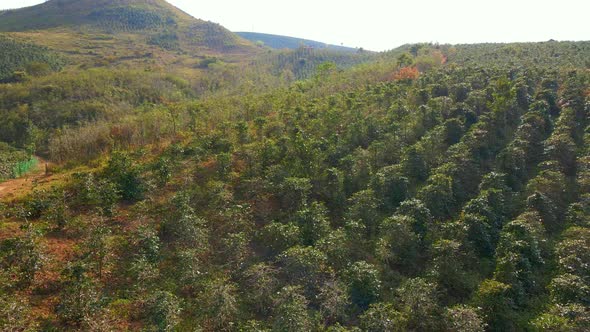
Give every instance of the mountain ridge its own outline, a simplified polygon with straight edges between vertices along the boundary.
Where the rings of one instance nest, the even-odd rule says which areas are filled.
[[[336,50],[336,51],[355,52],[359,50],[357,48],[335,45],[313,40],[289,36],[265,33],[253,32],[234,32],[238,35],[255,43],[262,42],[264,45],[274,49],[296,49],[302,46],[312,47],[314,48]]]

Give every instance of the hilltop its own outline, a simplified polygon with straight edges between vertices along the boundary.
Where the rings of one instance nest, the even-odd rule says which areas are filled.
[[[195,19],[177,8],[162,0],[51,0],[44,3],[34,6],[0,12],[0,31],[25,31],[67,26],[79,27],[81,25],[89,25],[97,27],[103,27],[108,23],[117,23],[129,29],[142,29],[174,26],[179,24],[186,25],[194,23]]]
[[[216,23],[205,21],[195,18],[162,0],[51,0],[35,6],[0,12],[0,32],[15,42],[47,48],[61,54],[79,66],[113,66],[122,65],[128,68],[140,66],[155,69],[162,67],[175,69],[190,68],[188,75],[193,76],[197,74],[201,61],[209,57],[216,57],[228,62],[241,62],[260,52],[259,48]]]

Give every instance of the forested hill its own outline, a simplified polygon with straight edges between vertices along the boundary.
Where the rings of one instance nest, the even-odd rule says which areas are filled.
[[[359,49],[335,45],[328,44],[316,41],[305,39],[285,36],[252,32],[236,32],[236,34],[255,43],[262,43],[262,45],[275,49],[297,49],[301,47],[310,47],[320,49],[326,49],[347,52],[355,52]]]
[[[16,31],[37,30],[63,26],[79,27],[81,25],[92,25],[116,28],[117,25],[130,29],[143,29],[179,25],[187,25],[193,23],[197,20],[163,0],[50,0],[38,5],[19,9],[0,11],[0,31]]]
[[[23,74],[0,84],[0,170],[2,180],[16,176],[40,154],[51,162],[33,181],[21,181],[8,192],[0,183],[0,331],[313,331],[313,332],[390,332],[391,331],[587,331],[590,325],[590,76],[588,42],[550,42],[529,44],[409,45],[381,54],[354,53],[355,57],[308,49],[277,52],[262,48],[264,54],[234,64],[231,59],[213,56],[194,58],[181,50],[163,51],[150,57],[139,51],[131,67],[123,66],[127,34],[96,34],[91,54],[69,56],[64,69],[25,65]],[[51,43],[66,42],[86,52],[88,38],[76,39],[74,31],[51,31]],[[53,50],[31,46],[20,39],[13,47],[25,50],[34,62],[53,60]],[[5,43],[49,31],[12,33]],[[154,57],[175,66],[158,66]]]
[[[50,0],[39,5],[0,12],[0,31],[11,38],[49,48],[69,58],[73,58],[73,63],[88,67],[122,65],[128,67],[156,68],[160,66],[165,66],[172,69],[198,69],[200,61],[208,57],[217,57],[225,61],[233,62],[246,61],[262,50],[218,24],[197,19],[187,14],[163,0]]]

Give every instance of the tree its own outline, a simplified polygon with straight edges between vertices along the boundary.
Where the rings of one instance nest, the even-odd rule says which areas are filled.
[[[439,240],[433,244],[432,248],[433,264],[431,274],[435,279],[442,289],[446,291],[447,298],[455,299],[459,301],[467,299],[476,285],[474,278],[467,271],[466,267],[467,256],[463,251],[459,242],[454,240]]]
[[[308,196],[312,188],[310,180],[306,178],[295,178],[292,177],[284,179],[283,183],[279,187],[281,191],[280,194],[282,205],[282,207],[288,211],[296,211],[299,209],[307,202]]]
[[[445,142],[448,146],[458,143],[463,135],[464,131],[463,125],[459,119],[454,118],[448,120],[443,123],[444,127],[443,134]]]
[[[328,234],[331,229],[327,214],[328,212],[324,205],[321,203],[315,201],[310,204],[304,206],[301,210],[297,211],[294,217],[295,222],[301,231],[301,242],[305,245],[314,245],[319,240]]]
[[[418,270],[421,261],[420,256],[421,251],[420,244],[420,236],[414,232],[414,228],[415,220],[411,217],[401,215],[397,215],[392,217],[385,219],[382,226],[381,237],[377,245],[377,255],[381,261],[393,270],[401,272],[403,274],[412,274]]]
[[[406,281],[396,290],[400,305],[400,311],[408,317],[408,329],[414,330],[427,331],[439,330],[441,327],[442,310],[438,303],[438,296],[435,284],[421,278],[413,278]]]
[[[577,275],[567,274],[568,273],[559,275],[552,279],[548,287],[553,302],[562,304],[573,303],[587,304],[587,303],[590,298],[590,285],[584,278]]]
[[[402,202],[400,206],[396,212],[396,215],[407,216],[411,218],[412,222],[412,231],[418,235],[421,240],[424,240],[426,234],[428,230],[433,224],[433,217],[429,209],[426,204],[420,200],[416,199],[410,199]]]
[[[436,174],[431,176],[428,182],[427,186],[423,187],[418,194],[418,198],[424,202],[435,218],[440,219],[446,218],[451,214],[454,205],[453,190],[453,180],[448,176],[441,174]]]
[[[424,156],[424,151],[417,147],[413,146],[404,152],[404,156],[401,162],[403,173],[407,175],[416,181],[423,181],[427,179],[428,175],[428,168],[425,161]]]
[[[290,286],[285,287],[278,293],[274,308],[273,319],[273,330],[277,331],[294,332],[306,332],[312,329],[312,321],[308,312],[308,300],[301,293],[301,291],[298,287]]]
[[[413,62],[412,56],[410,54],[406,53],[402,53],[401,55],[397,57],[397,63],[398,67],[405,67],[410,66]]]
[[[223,331],[230,330],[237,320],[239,311],[238,294],[238,287],[233,283],[223,278],[217,278],[207,283],[202,301],[207,314],[214,323],[214,328],[219,331]]]
[[[145,191],[145,187],[142,179],[141,178],[141,172],[139,168],[132,160],[128,154],[121,152],[116,152],[112,154],[107,166],[104,171],[105,177],[115,183],[124,200],[138,200],[142,198]]]
[[[315,294],[323,282],[328,276],[329,270],[327,264],[327,258],[324,253],[312,247],[296,246],[288,249],[279,256],[279,261],[283,267],[283,271],[288,280],[300,283],[305,286],[306,294]]]
[[[590,273],[590,228],[572,227],[563,232],[563,240],[555,246],[555,251],[558,259],[559,265],[561,271],[582,277],[587,277]]]
[[[379,298],[381,289],[381,283],[378,271],[374,266],[364,261],[359,261],[351,265],[346,272],[346,278],[348,285],[351,302],[361,309],[366,309],[368,306]]]
[[[447,308],[445,316],[446,324],[447,331],[466,332],[481,332],[485,331],[486,325],[481,317],[478,313],[476,308],[464,305],[460,305],[449,308]]]
[[[407,331],[407,317],[395,309],[393,305],[389,303],[374,303],[360,317],[360,325],[364,331],[379,332],[398,332]]]
[[[576,170],[576,145],[572,138],[571,134],[567,133],[559,133],[551,136],[545,143],[545,154],[549,160],[556,160],[559,164],[560,170],[569,176],[574,175]]]
[[[300,243],[301,231],[299,227],[293,223],[284,224],[277,222],[272,222],[261,229],[257,237],[270,253],[274,255],[278,254]]]
[[[533,212],[525,212],[516,219],[505,226],[496,251],[496,270],[494,275],[496,280],[507,284],[511,286],[510,290],[516,303],[520,304],[528,298],[528,296],[538,290],[539,281],[537,281],[539,268],[545,264],[542,254],[543,232],[543,228],[539,221],[539,215]]]
[[[94,268],[99,279],[102,279],[104,268],[111,252],[109,237],[110,233],[110,229],[101,223],[100,224],[92,225],[84,243],[85,251],[89,264],[94,266]]]
[[[485,315],[485,323],[487,324],[490,331],[506,331],[514,329],[513,311],[514,305],[510,295],[511,290],[509,285],[493,280],[485,279],[480,285],[474,296],[473,302],[475,306],[482,308],[482,311]]]
[[[89,316],[100,308],[100,295],[95,284],[89,276],[87,267],[81,263],[75,263],[68,266],[64,272],[64,276],[65,282],[59,297],[59,303],[56,309],[58,317],[65,323],[69,325],[78,325],[82,323],[85,318]]]
[[[345,321],[347,318],[348,310],[347,310],[350,304],[350,297],[346,285],[338,280],[329,280],[324,283],[321,288],[318,295],[319,309],[320,314],[327,325],[339,321]]]
[[[40,271],[44,264],[45,258],[41,250],[40,243],[40,235],[36,229],[31,225],[27,225],[25,234],[16,238],[11,238],[0,241],[0,277],[7,277],[7,283],[2,287],[8,287],[25,288],[31,285],[35,279],[36,274]]]
[[[246,301],[252,305],[256,312],[267,315],[273,306],[273,298],[279,288],[280,283],[278,277],[279,271],[271,265],[264,263],[258,263],[248,268],[244,273],[244,283],[247,296]]]
[[[164,332],[174,331],[175,327],[180,321],[180,315],[182,311],[181,303],[177,297],[173,294],[165,291],[154,291],[146,301],[144,311],[145,318],[155,330],[155,331]]]
[[[377,199],[379,199],[381,208],[384,212],[392,213],[399,205],[403,201],[407,198],[409,182],[408,178],[403,175],[400,168],[395,166],[386,166],[377,172],[372,178],[371,183],[371,187],[373,190]]]
[[[349,200],[348,203],[349,207],[346,214],[346,218],[349,220],[358,222],[364,226],[366,231],[366,235],[368,239],[374,239],[378,233],[380,222],[380,217],[378,211],[378,203],[375,197],[373,190],[370,189],[356,192]]]

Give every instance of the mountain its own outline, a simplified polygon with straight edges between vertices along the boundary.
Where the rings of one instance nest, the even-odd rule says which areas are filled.
[[[23,31],[43,29],[66,26],[74,26],[87,25],[101,27],[113,22],[120,27],[124,26],[129,29],[141,29],[171,26],[179,24],[191,24],[194,19],[190,16],[163,0],[51,0],[41,4],[30,7],[0,12],[0,31]]]
[[[71,59],[73,63],[86,66],[124,65],[128,67],[144,66],[149,65],[159,67],[198,67],[201,61],[211,56],[218,57],[229,62],[238,62],[247,60],[249,56],[260,53],[261,49],[218,24],[195,18],[163,0],[51,0],[35,6],[0,12],[0,33],[16,42],[23,42],[54,50]]]
[[[359,49],[348,47],[328,44],[316,41],[293,37],[270,34],[251,32],[236,32],[236,34],[255,43],[261,43],[264,45],[274,49],[296,49],[302,46],[312,47],[318,49],[328,49],[338,51],[351,52],[355,52]]]

